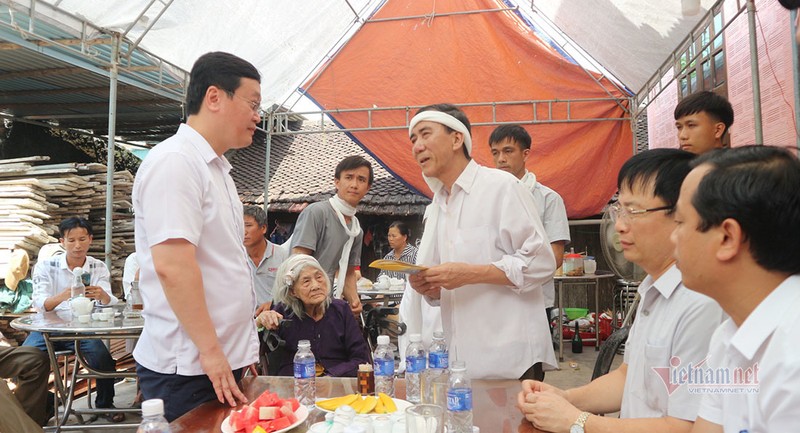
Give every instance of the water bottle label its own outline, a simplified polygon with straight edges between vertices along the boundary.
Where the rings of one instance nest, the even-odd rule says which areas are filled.
[[[394,361],[390,359],[374,359],[374,372],[375,376],[394,376]]]
[[[305,362],[301,363],[294,363],[294,378],[299,379],[306,379],[315,377],[316,373],[315,368],[315,363],[311,362]]]
[[[441,368],[445,369],[449,367],[449,354],[446,352],[430,352],[429,355],[429,363],[431,368]]]
[[[472,390],[468,388],[457,388],[448,390],[447,399],[447,407],[449,411],[472,411]]]
[[[407,373],[419,373],[426,369],[426,361],[424,357],[420,356],[416,356],[414,357],[407,357],[406,359]]]

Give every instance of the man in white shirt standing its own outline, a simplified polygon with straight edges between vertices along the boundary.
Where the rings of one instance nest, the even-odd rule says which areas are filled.
[[[707,154],[697,160],[682,186],[675,217],[678,224],[672,235],[677,261],[687,286],[716,300],[730,317],[716,331],[711,340],[706,363],[686,372],[692,377],[712,378],[696,389],[703,398],[693,432],[705,433],[774,432],[797,431],[797,417],[800,406],[800,349],[796,333],[800,326],[800,229],[800,195],[797,190],[800,180],[800,160],[784,149],[768,146],[747,146]]]
[[[524,381],[518,399],[518,405],[525,416],[538,429],[551,432],[591,433],[620,432],[689,432],[696,417],[700,398],[684,387],[671,390],[658,372],[679,364],[699,363],[704,359],[713,328],[722,321],[722,311],[712,299],[688,289],[683,285],[680,271],[676,268],[669,237],[676,225],[673,219],[673,212],[683,179],[689,171],[692,154],[676,149],[655,149],[635,155],[621,167],[618,177],[619,200],[610,209],[625,257],[643,268],[648,274],[638,288],[641,299],[626,345],[624,361],[620,367],[584,386],[563,390],[542,382]],[[596,415],[620,411],[620,418],[596,416]]]
[[[69,302],[74,275],[73,270],[77,267],[82,267],[84,274],[89,273],[88,285],[84,279],[86,297],[96,300],[98,304],[104,306],[116,304],[118,300],[112,293],[110,285],[110,275],[105,263],[87,255],[93,238],[93,229],[86,219],[73,217],[63,220],[59,226],[59,240],[66,252],[38,262],[33,271],[33,305],[39,312],[52,311],[64,311],[71,315]],[[115,371],[116,363],[101,340],[81,340],[81,349],[90,365],[101,371]],[[114,391],[114,379],[97,379],[97,394],[95,403],[98,408],[113,408]],[[31,332],[22,345],[37,347],[44,351],[48,350],[41,332]],[[70,341],[53,342],[55,350],[74,350],[74,342]],[[113,422],[122,422],[125,418],[123,412],[104,415]]]
[[[570,240],[569,226],[566,209],[562,197],[555,191],[539,182],[534,173],[528,170],[525,165],[531,151],[531,136],[521,125],[501,125],[494,130],[490,136],[489,143],[496,168],[509,172],[528,188],[533,196],[535,204],[555,257],[557,269],[562,265],[565,246]],[[555,298],[555,287],[553,277],[543,287],[548,320],[550,320],[549,313],[554,306]]]
[[[253,65],[229,53],[213,52],[199,57],[191,71],[186,103],[188,118],[174,136],[157,145],[148,155],[138,171],[133,191],[136,248],[140,271],[139,284],[144,303],[144,330],[134,351],[141,390],[145,399],[160,398],[164,401],[166,418],[171,421],[205,401],[214,400],[234,406],[247,400],[236,385],[243,369],[257,361],[258,343],[254,319],[256,300],[244,245],[243,209],[230,173],[231,166],[223,155],[226,151],[250,146],[260,115],[260,75]]]
[[[275,245],[266,238],[268,224],[266,212],[259,206],[245,206],[244,211],[244,244],[249,258],[248,264],[252,273],[258,307],[256,317],[262,310],[269,310],[272,304],[273,296],[273,288],[277,269],[288,256],[286,250]]]
[[[555,261],[530,193],[512,176],[502,171],[480,166],[471,159],[472,143],[469,120],[461,110],[449,103],[422,107],[410,122],[409,131],[413,154],[434,194],[433,201],[429,206],[417,262],[429,268],[408,278],[410,285],[430,303],[441,303],[442,323],[449,346],[451,360],[466,361],[468,375],[474,378],[501,378],[540,377],[543,365],[557,366],[544,313],[542,285],[551,278],[555,269]]]

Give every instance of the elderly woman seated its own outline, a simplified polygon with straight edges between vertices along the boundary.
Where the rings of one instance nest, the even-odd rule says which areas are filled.
[[[285,342],[281,356],[277,356],[277,375],[291,376],[293,372],[293,359],[299,340],[309,340],[316,359],[317,375],[340,376],[356,376],[359,364],[369,363],[369,349],[347,302],[337,299],[332,299],[330,295],[331,290],[329,278],[316,259],[308,255],[296,254],[285,260],[277,270],[273,295],[274,303],[271,310],[263,311],[257,318],[258,324],[275,333]],[[271,357],[271,363],[276,362],[275,357]]]

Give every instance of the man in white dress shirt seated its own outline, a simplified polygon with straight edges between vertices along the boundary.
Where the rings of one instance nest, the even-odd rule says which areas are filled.
[[[694,155],[678,149],[656,149],[637,154],[623,165],[618,176],[619,201],[611,206],[611,214],[626,258],[642,267],[648,274],[638,288],[641,298],[634,323],[626,343],[624,361],[620,367],[584,386],[564,391],[546,383],[530,381],[523,382],[518,404],[524,415],[540,430],[552,432],[591,433],[614,432],[689,432],[696,417],[700,398],[685,387],[670,390],[659,372],[677,364],[698,363],[704,359],[713,330],[722,320],[723,314],[718,304],[708,297],[687,289],[683,284],[680,271],[676,268],[669,237],[676,225],[672,215],[682,183],[690,169],[689,164]],[[621,412],[619,418],[596,416],[617,411]]]
[[[87,255],[93,238],[93,229],[86,219],[73,217],[64,220],[59,226],[59,241],[67,252],[38,262],[33,271],[33,305],[39,311],[64,311],[71,316],[70,303],[74,267],[81,267],[90,277],[85,292],[86,297],[97,301],[98,305],[105,306],[116,304],[118,300],[112,293],[110,285],[110,274],[104,262]],[[115,371],[116,363],[101,340],[81,340],[81,349],[90,365],[101,371]],[[97,393],[95,402],[97,408],[112,408],[115,393],[114,386],[114,379],[97,379]],[[48,350],[41,332],[31,332],[22,345],[37,347],[44,351]],[[74,350],[74,342],[70,341],[53,342],[55,350]],[[123,412],[104,415],[113,422],[122,422],[125,418]]]
[[[678,264],[687,286],[716,300],[730,317],[716,331],[712,337],[706,363],[688,372],[689,377],[702,377],[707,379],[694,387],[703,398],[693,432],[703,433],[778,432],[798,431],[798,410],[800,406],[800,351],[797,334],[800,327],[800,233],[800,160],[784,149],[768,146],[747,146],[707,154],[697,160],[682,186],[676,214],[678,225],[672,236]]]

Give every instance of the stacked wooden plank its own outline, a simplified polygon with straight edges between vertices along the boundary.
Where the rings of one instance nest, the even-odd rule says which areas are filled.
[[[90,249],[90,255],[100,260],[105,260],[106,180],[106,168],[104,164],[90,163],[41,164],[50,158],[38,156],[8,160],[0,160],[0,272],[0,279],[5,273],[7,259],[13,248],[25,248],[34,261],[41,246],[51,242],[57,242],[58,232],[57,227],[64,219],[77,216],[87,218],[93,226],[95,234],[94,241]],[[114,173],[114,180],[111,267],[112,280],[119,286],[125,259],[134,249],[131,195],[134,175],[127,171]]]

